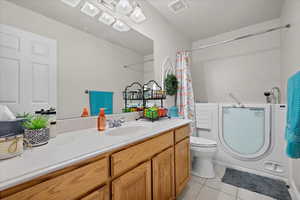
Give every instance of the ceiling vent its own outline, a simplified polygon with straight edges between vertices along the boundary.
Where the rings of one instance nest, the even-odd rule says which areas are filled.
[[[171,2],[168,5],[168,6],[173,13],[177,14],[183,11],[188,8],[188,5],[186,1],[184,0],[175,0]]]

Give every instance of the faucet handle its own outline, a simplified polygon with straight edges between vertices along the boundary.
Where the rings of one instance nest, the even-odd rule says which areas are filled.
[[[110,119],[108,120],[107,120],[109,128],[114,128],[114,120]]]
[[[126,118],[122,117],[118,120],[120,123],[125,123],[125,119]]]

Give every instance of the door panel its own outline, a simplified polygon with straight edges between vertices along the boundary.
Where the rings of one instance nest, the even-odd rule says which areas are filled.
[[[10,49],[19,51],[20,45],[20,40],[18,36],[7,34],[3,32],[0,32],[0,46],[4,48],[8,48]]]
[[[0,57],[0,102],[4,104],[17,104],[19,103],[20,85],[19,81],[20,79],[19,74],[20,76],[20,64],[18,60],[16,60],[8,58]]]
[[[190,151],[189,138],[186,139],[175,145],[175,175],[176,191],[176,195],[179,195],[182,190],[186,185],[189,180],[190,176]]]
[[[153,179],[153,200],[169,200],[174,199],[175,194],[174,183],[175,185],[174,178],[174,152],[173,148],[169,148],[155,157],[154,157],[152,161],[153,173],[152,175]]]
[[[42,108],[46,109],[50,107],[56,107],[56,97],[57,93],[56,78],[56,69],[57,65],[56,50],[56,41],[10,26],[0,24],[0,104],[8,106],[14,113],[32,112]]]
[[[123,175],[112,182],[112,199],[115,200],[151,200],[152,196],[151,191],[151,163],[152,162],[148,161]]]

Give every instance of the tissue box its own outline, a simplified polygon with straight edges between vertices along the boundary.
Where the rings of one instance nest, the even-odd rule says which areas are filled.
[[[24,133],[24,129],[22,125],[22,124],[24,121],[24,119],[15,119],[17,120],[0,121],[0,137],[8,135],[12,136],[22,134]]]

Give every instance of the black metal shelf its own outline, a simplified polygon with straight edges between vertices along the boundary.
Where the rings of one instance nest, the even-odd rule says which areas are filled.
[[[124,100],[137,101],[142,101],[144,99],[131,99],[129,98],[125,99],[124,97]]]
[[[146,98],[143,100],[165,100],[167,98]]]
[[[161,101],[161,107],[163,107],[163,100],[167,99],[166,98],[166,94],[162,91],[162,87],[154,80],[151,80],[149,81],[143,85],[142,84],[138,82],[134,82],[126,87],[123,93],[123,98],[125,102],[125,110],[127,110],[128,106],[128,101],[141,101],[143,102],[143,106],[145,109],[147,102],[148,101],[153,101],[151,100]],[[129,92],[130,93],[138,93],[136,94],[142,96],[142,98],[132,98],[128,97]],[[157,91],[160,91],[161,93],[161,97],[153,97]],[[135,87],[136,86],[140,92],[140,94],[135,90],[129,90],[133,87]],[[153,85],[155,85],[157,89],[158,90],[153,90]],[[147,96],[147,97],[145,96],[146,94]],[[149,94],[150,98],[148,96]]]

